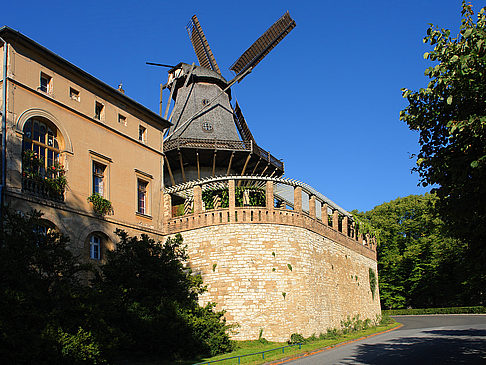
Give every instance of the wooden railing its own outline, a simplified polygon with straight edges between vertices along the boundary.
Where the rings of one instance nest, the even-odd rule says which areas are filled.
[[[187,199],[191,201],[193,207],[191,213],[173,218],[171,209],[164,209],[164,228],[166,235],[204,227],[232,224],[274,224],[292,226],[304,228],[330,239],[371,258],[376,259],[376,239],[368,234],[359,233],[351,215],[342,209],[336,209],[330,201],[322,202],[320,219],[316,214],[316,198],[313,194],[309,200],[309,212],[302,211],[302,187],[295,183],[293,209],[288,209],[274,206],[274,179],[267,179],[265,190],[266,205],[262,207],[253,206],[238,207],[235,203],[235,189],[236,179],[228,178],[229,207],[205,210],[202,200],[202,188],[203,182],[199,184],[191,184],[191,194],[186,193]],[[167,191],[177,191],[176,187],[170,187],[164,194],[164,206],[168,207],[172,205],[172,195]],[[328,211],[332,211],[332,215],[328,215]]]

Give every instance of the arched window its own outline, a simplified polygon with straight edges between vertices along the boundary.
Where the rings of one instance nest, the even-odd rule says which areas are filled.
[[[95,234],[92,234],[89,240],[90,258],[96,260],[101,260],[101,254],[102,250],[101,249],[102,243],[102,239],[99,235]]]
[[[51,122],[46,119],[38,117],[34,117],[27,120],[23,128],[22,174],[23,180],[23,189],[51,199],[62,199],[66,184],[65,171],[60,159],[61,153],[61,146],[62,136],[58,133],[58,129]]]

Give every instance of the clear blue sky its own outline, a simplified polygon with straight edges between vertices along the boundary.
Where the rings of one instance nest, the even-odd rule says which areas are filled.
[[[288,9],[298,26],[255,69],[242,83],[233,87],[233,96],[237,98],[257,143],[285,162],[286,176],[304,181],[346,209],[368,210],[381,203],[412,194],[421,194],[429,190],[417,187],[418,175],[410,173],[414,163],[409,156],[418,151],[418,135],[410,131],[399,119],[399,111],[407,105],[399,90],[404,87],[417,89],[427,84],[423,73],[428,64],[422,57],[429,48],[421,42],[429,23],[451,29],[454,35],[460,26],[461,0],[363,1],[286,1],[124,1],[3,1],[0,24],[12,27],[113,87],[122,81],[127,95],[158,113],[159,85],[167,81],[166,69],[146,66],[145,61],[173,64],[197,61],[184,27],[193,14],[197,14],[218,63],[227,80],[233,77],[228,68],[252,42]],[[484,4],[473,0],[474,9],[478,11]]]

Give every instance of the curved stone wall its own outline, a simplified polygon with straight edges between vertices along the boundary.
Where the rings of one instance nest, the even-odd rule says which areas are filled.
[[[226,310],[227,322],[239,324],[238,333],[232,337],[239,340],[257,339],[262,328],[264,338],[274,341],[287,341],[292,333],[300,333],[307,337],[313,334],[325,333],[328,328],[339,328],[341,320],[358,315],[363,319],[367,318],[374,319],[381,314],[378,288],[373,299],[368,276],[370,267],[377,273],[375,252],[346,237],[342,237],[357,246],[345,245],[301,225],[268,223],[232,223],[225,219],[222,224],[181,226],[171,232],[180,231],[187,245],[192,269],[201,275],[209,290],[200,297],[201,304],[212,301],[217,303],[217,308]]]

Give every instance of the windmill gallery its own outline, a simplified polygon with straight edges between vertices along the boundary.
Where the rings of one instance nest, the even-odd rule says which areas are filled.
[[[296,26],[288,11],[245,51],[231,67],[236,76],[229,82],[223,77],[197,17],[193,16],[187,29],[200,65],[181,63],[169,68],[166,87],[170,92],[163,118],[126,96],[121,88],[114,89],[18,32],[6,27],[0,28],[2,64],[3,135],[7,137],[2,154],[6,167],[2,182],[4,202],[19,211],[39,210],[44,212],[44,229],[57,229],[71,238],[71,251],[92,263],[103,262],[106,250],[115,248],[114,230],[120,227],[132,235],[147,234],[161,241],[174,234],[181,233],[188,248],[189,266],[202,277],[208,289],[200,298],[201,304],[211,301],[226,312],[227,322],[239,324],[234,339],[256,339],[261,331],[268,340],[285,341],[294,332],[306,336],[339,326],[343,319],[359,315],[361,319],[374,319],[380,315],[379,294],[375,282],[369,279],[376,274],[376,243],[373,237],[360,231],[352,215],[305,183],[284,177],[284,163],[257,144],[238,104],[232,104],[231,86],[240,81]],[[57,184],[62,177],[67,184]]]

